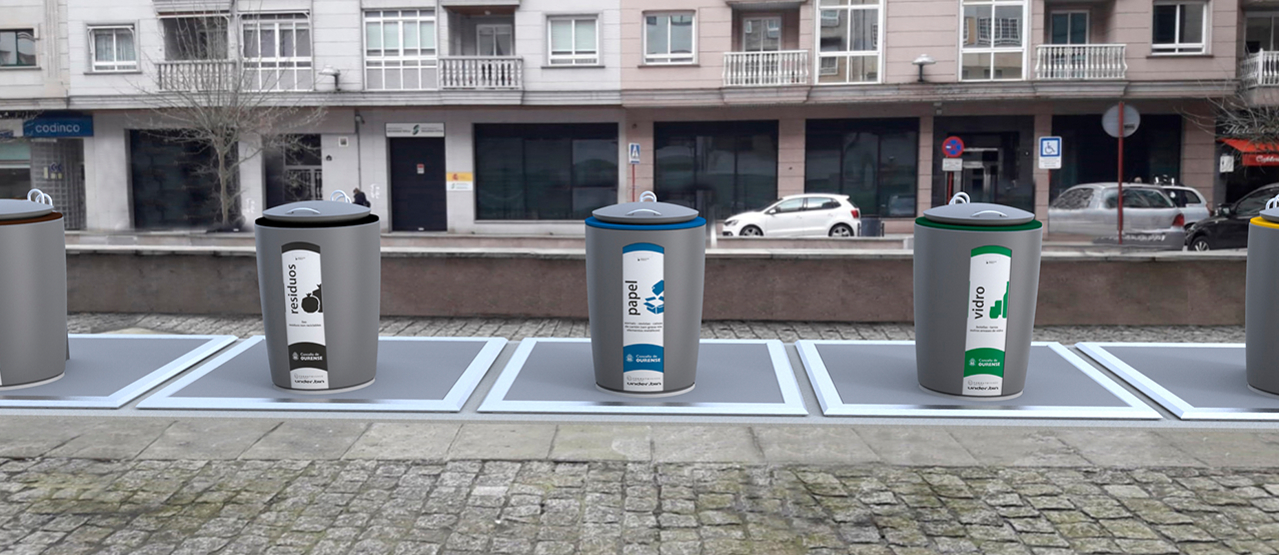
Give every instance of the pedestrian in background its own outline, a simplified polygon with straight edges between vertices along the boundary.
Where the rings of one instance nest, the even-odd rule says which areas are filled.
[[[354,202],[355,204],[371,208],[371,203],[367,199],[365,194],[358,187],[354,189]]]

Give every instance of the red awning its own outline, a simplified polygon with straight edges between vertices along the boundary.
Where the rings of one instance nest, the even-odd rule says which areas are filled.
[[[1243,166],[1279,166],[1279,145],[1273,144],[1260,144],[1242,139],[1222,139],[1222,142],[1243,153]]]

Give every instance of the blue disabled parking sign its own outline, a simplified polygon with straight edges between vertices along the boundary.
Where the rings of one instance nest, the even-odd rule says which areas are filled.
[[[1059,169],[1062,167],[1062,138],[1054,136],[1048,136],[1039,138],[1039,169],[1048,169],[1046,170]]]

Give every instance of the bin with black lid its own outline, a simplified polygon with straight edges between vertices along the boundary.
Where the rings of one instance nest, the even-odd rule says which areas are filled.
[[[914,282],[917,378],[924,388],[944,394],[967,397],[1010,398],[1021,394],[1024,388],[1033,329],[1038,288],[1043,226],[1030,212],[1004,205],[968,202],[967,194],[960,193],[947,205],[931,208],[915,221]]]
[[[366,386],[376,378],[381,270],[379,219],[365,207],[339,200],[294,202],[265,210],[255,229],[260,294],[271,376],[276,386],[284,389],[314,392],[336,392]],[[335,192],[334,197],[347,198]]]
[[[645,192],[639,202],[617,204],[595,210],[586,221],[587,282],[592,353],[597,386],[606,391],[643,396],[674,395],[690,391],[695,384],[700,336],[704,282],[706,221],[693,208],[657,201],[652,192]]]
[[[1279,394],[1279,334],[1279,293],[1275,286],[1279,279],[1279,196],[1268,201],[1260,215],[1251,219],[1248,229],[1245,312],[1246,350],[1245,354],[1247,382],[1250,387],[1268,393]]]
[[[33,190],[28,198],[36,200],[0,199],[0,389],[32,386],[58,379],[64,374],[68,357],[66,256],[63,214],[54,210],[48,195]]]

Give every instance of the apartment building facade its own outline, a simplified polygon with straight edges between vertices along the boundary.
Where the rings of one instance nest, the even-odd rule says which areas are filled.
[[[155,117],[156,97],[211,85],[210,75],[248,75],[273,103],[325,107],[324,116],[294,130],[294,147],[249,158],[239,168],[238,214],[249,222],[270,205],[361,187],[390,231],[447,231],[461,233],[577,234],[590,210],[654,189],[662,200],[714,207],[717,217],[763,206],[780,196],[805,192],[847,193],[867,216],[883,219],[889,231],[906,229],[919,212],[945,200],[948,175],[942,169],[941,141],[958,135],[967,147],[953,186],[981,200],[1021,206],[1044,216],[1050,199],[1073,184],[1116,179],[1115,142],[1100,128],[1101,113],[1120,99],[1142,111],[1141,127],[1125,145],[1125,180],[1174,177],[1215,201],[1232,200],[1271,176],[1269,167],[1219,173],[1220,146],[1210,125],[1211,99],[1230,94],[1240,82],[1260,90],[1279,84],[1269,52],[1278,45],[1279,3],[1231,0],[123,0],[107,5],[87,0],[0,0],[17,8],[0,23],[0,127],[27,131],[0,143],[0,196],[16,196],[32,185],[55,189],[58,202],[83,211],[79,226],[90,230],[177,229],[207,226],[208,192],[189,168],[207,152],[179,142]],[[1051,173],[1036,166],[1036,138],[1050,134],[1065,138],[1063,168]],[[640,145],[638,163],[631,164],[631,143]]]

